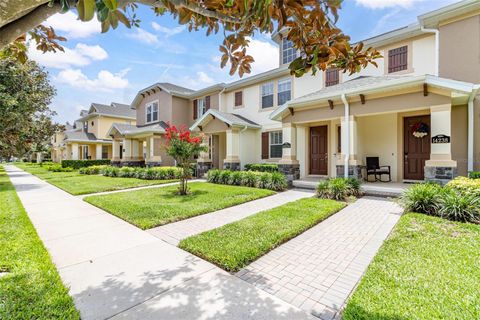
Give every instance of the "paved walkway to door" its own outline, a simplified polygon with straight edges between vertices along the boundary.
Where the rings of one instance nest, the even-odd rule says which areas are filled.
[[[337,316],[347,298],[355,287],[378,250],[400,217],[403,210],[397,204],[382,198],[375,198],[363,197],[318,225],[270,252],[237,273],[238,277],[290,303],[323,319],[331,319]]]
[[[311,319],[309,314],[203,260],[165,242],[81,200],[44,181],[13,166],[6,166],[7,172],[29,216],[58,270],[63,281],[69,288],[83,320],[112,318],[137,319]]]
[[[179,241],[190,236],[206,231],[211,230],[244,218],[262,211],[277,207],[286,203],[305,198],[314,196],[313,191],[301,190],[289,190],[274,195],[259,199],[211,213],[202,215],[148,230],[149,233],[165,241],[174,245],[178,245]]]

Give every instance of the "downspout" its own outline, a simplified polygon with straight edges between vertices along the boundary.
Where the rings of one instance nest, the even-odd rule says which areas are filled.
[[[435,35],[435,76],[439,76],[439,30],[437,29],[432,29],[424,28],[423,24],[421,27],[421,31],[425,33],[434,33]]]
[[[471,93],[468,100],[468,137],[467,142],[468,140],[467,153],[467,171],[474,171],[474,100],[480,87],[480,85],[474,85]]]
[[[222,87],[224,88],[219,92],[219,110],[222,111],[222,95],[226,89],[226,87]]]
[[[344,178],[348,178],[349,177],[349,173],[350,141],[350,135],[349,104],[345,94],[341,94],[341,99],[344,104],[344,116],[346,125],[345,126],[345,137],[344,139],[346,152],[344,156],[345,157],[344,162]]]

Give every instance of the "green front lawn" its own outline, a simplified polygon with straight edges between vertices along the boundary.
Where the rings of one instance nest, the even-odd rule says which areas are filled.
[[[220,185],[208,183],[197,182],[189,184],[191,193],[186,196],[181,196],[177,194],[177,186],[141,190],[104,195],[85,197],[86,201],[111,213],[143,229],[148,229],[165,224],[218,210],[274,194],[275,192],[268,190],[245,187]]]
[[[48,254],[29,219],[14,189],[2,167],[0,167],[0,319],[79,319],[79,313],[75,308],[72,300],[62,282]]]
[[[343,320],[376,319],[480,319],[480,225],[453,222],[436,217],[413,213],[404,215],[369,267],[359,286],[349,301],[344,312]]]
[[[61,189],[74,195],[79,195],[125,189],[144,186],[163,184],[178,181],[176,180],[145,180],[133,178],[108,177],[100,175],[87,175],[79,174],[78,171],[70,172],[51,172],[37,165],[20,164],[16,164],[16,166],[56,186]]]
[[[230,224],[185,239],[180,242],[180,247],[221,267],[228,271],[237,271],[279,245],[307,230],[343,208],[345,204],[331,200],[324,200],[316,198],[306,198],[289,203],[270,210],[264,211]]]

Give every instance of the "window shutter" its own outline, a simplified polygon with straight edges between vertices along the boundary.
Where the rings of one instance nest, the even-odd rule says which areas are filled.
[[[196,120],[198,116],[197,111],[197,107],[198,101],[196,98],[193,102],[193,119]]]
[[[241,106],[243,103],[243,92],[241,91],[237,91],[239,92],[235,92],[235,106]]]
[[[408,66],[408,46],[405,46],[390,50],[389,49],[388,56],[388,72],[390,73],[399,71],[404,70],[406,70]]]
[[[339,70],[337,69],[327,69],[325,75],[326,76],[325,85],[326,87],[335,85],[339,83]]]
[[[205,99],[205,106],[206,106],[205,110],[208,111],[210,108],[210,96],[206,96]]]
[[[269,157],[269,133],[267,132],[263,132],[262,135],[262,151],[261,158],[264,159],[268,159]]]

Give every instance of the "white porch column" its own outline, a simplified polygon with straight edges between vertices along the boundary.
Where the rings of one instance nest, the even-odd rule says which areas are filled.
[[[347,155],[348,157],[349,172],[348,176],[357,178],[361,178],[361,172],[360,167],[362,163],[361,159],[359,159],[357,154],[358,150],[358,141],[357,126],[357,122],[354,116],[349,116],[347,121],[345,117],[341,117],[341,155],[338,160],[337,165],[337,176],[345,176],[345,171],[342,169],[345,167],[346,159]]]
[[[119,151],[120,145],[120,141],[114,139],[112,142],[112,161],[120,161],[120,149]]]
[[[131,141],[131,145],[132,159],[133,161],[137,161],[143,159],[143,155],[141,153],[143,153],[143,150],[140,152],[140,148],[142,147],[142,149],[143,149],[143,145],[141,144],[139,140],[133,139]]]
[[[122,161],[131,161],[132,159],[132,140],[127,138],[124,138],[123,141],[123,154]]]
[[[451,147],[451,104],[446,104],[444,105],[433,106],[430,108],[431,114],[431,125],[430,132],[431,148],[430,159],[425,162],[425,180],[438,182],[442,183],[447,182],[452,179],[457,175],[457,161],[452,160]]]
[[[240,144],[240,134],[238,129],[234,128],[229,128],[226,132],[226,157],[224,161],[224,169],[240,170],[240,160],[239,156]]]
[[[298,164],[297,155],[297,134],[296,126],[291,123],[282,123],[282,134],[283,144],[289,145],[289,147],[284,147],[282,150],[282,157],[279,163],[282,164]]]
[[[79,160],[79,145],[77,143],[73,143],[71,146],[71,159],[74,160]]]
[[[96,144],[96,158],[97,160],[101,160],[102,158],[102,144]]]
[[[197,162],[211,162],[212,160],[210,157],[211,153],[210,152],[211,145],[210,144],[211,135],[205,135],[202,141],[202,146],[206,146],[208,149],[208,150],[204,152],[200,152],[199,158],[198,158]]]
[[[147,157],[146,162],[147,160],[148,165],[155,166],[160,166],[162,162],[162,158],[160,153],[161,143],[160,137],[159,137],[152,136],[147,138]]]

